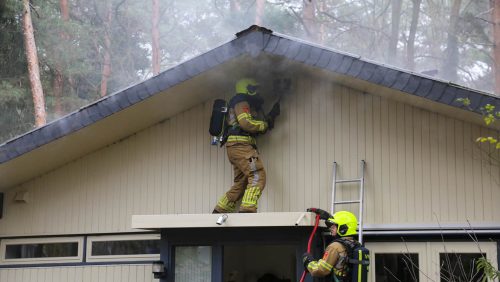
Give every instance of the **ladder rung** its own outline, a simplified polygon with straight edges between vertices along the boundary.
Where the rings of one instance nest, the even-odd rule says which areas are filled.
[[[336,180],[336,183],[348,183],[357,182],[361,182],[362,179],[348,179],[346,180]]]
[[[338,201],[334,203],[336,204],[347,204],[358,203],[362,202],[359,200],[353,200],[349,201]]]

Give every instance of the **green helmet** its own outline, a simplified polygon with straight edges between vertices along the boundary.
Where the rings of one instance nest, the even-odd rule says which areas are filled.
[[[257,94],[258,87],[259,85],[255,79],[251,78],[244,78],[239,80],[236,84],[235,89],[237,94],[245,94],[250,95],[252,96]]]
[[[339,211],[325,221],[325,223],[329,228],[333,225],[337,225],[337,234],[342,237],[347,236],[354,235],[358,234],[356,230],[358,224],[356,216],[352,213],[347,211]]]

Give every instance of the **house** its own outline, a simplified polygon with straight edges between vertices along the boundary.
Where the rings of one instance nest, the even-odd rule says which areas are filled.
[[[300,258],[306,247],[314,216],[304,211],[310,207],[331,208],[333,162],[337,164],[338,179],[358,178],[364,173],[363,227],[365,244],[371,251],[371,281],[391,281],[392,274],[401,280],[434,281],[455,271],[471,272],[471,263],[483,254],[498,267],[500,220],[500,167],[491,160],[498,157],[498,151],[474,142],[477,136],[498,135],[498,128],[485,128],[479,108],[488,103],[499,107],[500,98],[420,74],[405,71],[275,33],[262,27],[253,26],[238,33],[234,39],[145,81],[100,100],[58,120],[0,145],[0,192],[3,198],[0,225],[0,281],[156,281],[152,273],[152,262],[161,260],[167,271],[160,281],[255,281],[268,272],[285,281],[298,281],[302,272]],[[278,97],[272,90],[274,79],[288,78],[292,81],[291,90],[281,100],[282,112],[272,132],[258,141],[268,174],[268,182],[260,201],[258,214],[229,214],[222,225],[215,224],[220,215],[210,214],[218,198],[231,184],[231,171],[224,149],[211,145],[208,127],[213,99],[232,97],[234,81],[246,76],[253,76],[260,81],[268,104]],[[337,186],[337,199],[346,200],[358,197],[358,183]],[[317,257],[329,236],[324,233],[318,235],[313,248]],[[358,214],[358,205],[336,206]],[[455,99],[470,98],[471,106],[465,107]]]

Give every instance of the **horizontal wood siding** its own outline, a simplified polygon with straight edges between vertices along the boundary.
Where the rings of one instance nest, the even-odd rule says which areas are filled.
[[[0,281],[13,282],[134,282],[138,281],[145,282],[149,281],[153,282],[159,280],[155,280],[152,273],[151,264],[146,265],[118,265],[96,266],[59,267],[20,268],[4,269],[0,269]]]
[[[499,153],[485,146],[479,147],[473,141],[477,136],[497,133],[473,124],[374,95],[363,93],[314,77],[302,76],[294,81],[294,93],[282,99],[282,115],[276,120],[276,128],[258,140],[259,148],[267,170],[268,182],[259,205],[260,212],[302,211],[314,205],[329,210],[333,160],[339,164],[339,178],[355,178],[359,176],[359,160],[366,160],[366,183],[365,222],[373,224],[389,223],[464,222],[500,222],[500,195],[499,166],[491,163],[485,154],[491,153],[498,159]],[[0,222],[0,235],[91,233],[130,231],[131,214],[196,213],[210,213],[218,198],[231,186],[232,170],[223,149],[209,144],[208,125],[212,102],[208,101],[165,121],[26,183],[6,193],[6,206],[4,217]],[[356,185],[346,185],[339,194],[340,199],[358,198]],[[29,191],[30,199],[26,204],[12,201],[17,191]],[[357,211],[357,207],[352,205],[344,208]]]

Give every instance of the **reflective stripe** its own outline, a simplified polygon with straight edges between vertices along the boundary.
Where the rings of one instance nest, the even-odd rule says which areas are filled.
[[[358,262],[359,260],[358,269],[358,282],[361,282],[362,274],[361,276],[362,268],[362,250],[358,250]]]
[[[250,170],[253,176],[253,180],[251,184],[252,186],[256,186],[257,185],[260,178],[260,174],[261,173],[257,172],[256,163],[257,159],[252,158],[250,162]]]
[[[255,138],[251,136],[232,135],[231,135],[229,136],[228,137],[227,142],[236,142],[252,144],[256,144]]]
[[[217,204],[220,207],[228,212],[234,212],[236,207],[236,203],[234,202],[229,201],[229,200],[226,195],[223,195],[219,200]]]
[[[347,276],[347,273],[342,269],[343,270],[333,269],[334,274],[338,276],[343,277]]]
[[[259,197],[260,199],[261,192],[259,187],[257,186],[253,186],[255,187],[249,187],[245,190],[244,197],[243,195],[241,206],[244,207],[256,207],[257,209],[257,204]]]
[[[248,113],[244,112],[237,116],[237,120],[239,121],[243,119],[250,119],[253,117]]]
[[[318,263],[315,261],[313,261],[309,263],[307,267],[311,269],[312,271],[316,271],[318,268]]]
[[[321,266],[326,269],[330,272],[331,272],[331,271],[333,267],[333,266],[329,264],[325,261],[322,259],[321,259],[318,261],[319,265],[320,266]]]
[[[254,119],[253,118],[250,113],[241,113],[241,114],[237,116],[237,118],[238,122],[239,122],[244,119],[249,123],[254,126],[258,127],[257,131],[264,131],[266,128],[266,123],[263,121],[258,121]]]
[[[255,126],[258,126],[258,131],[264,131],[266,126],[264,122],[262,121],[258,121],[251,119],[247,119],[247,121],[251,124]]]

